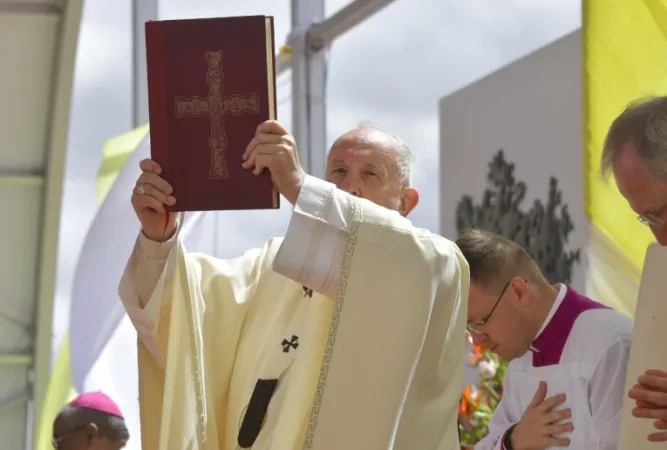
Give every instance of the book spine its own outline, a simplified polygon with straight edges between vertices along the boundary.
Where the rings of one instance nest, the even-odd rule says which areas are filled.
[[[159,21],[149,21],[145,25],[147,71],[148,83],[148,102],[151,145],[151,158],[161,166],[163,179],[170,180],[168,125],[168,114],[170,110],[167,99],[167,72],[165,50],[164,24]]]
[[[267,67],[268,89],[268,95],[271,97],[269,103],[269,117],[273,120],[278,120],[278,108],[276,82],[277,75],[276,70],[276,64],[275,55],[276,53],[275,38],[274,19],[272,16],[267,18],[266,37],[267,45]],[[280,194],[274,185],[272,193],[272,205],[274,209],[280,209]]]
[[[271,61],[270,67],[267,74],[269,78],[270,89],[270,93],[273,97],[272,102],[273,110],[269,112],[274,120],[278,120],[278,108],[277,97],[276,80],[277,76],[276,69],[276,62],[275,58],[276,52],[275,37],[274,18],[269,16],[269,21],[270,27],[269,27],[267,39],[270,39],[269,53],[267,56]]]

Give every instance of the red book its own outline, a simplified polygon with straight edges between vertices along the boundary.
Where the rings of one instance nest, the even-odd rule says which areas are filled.
[[[145,24],[146,43],[151,156],[163,169],[162,176],[174,189],[173,195],[178,200],[168,211],[279,209],[279,197],[267,170],[256,176],[249,170],[242,167],[242,156],[259,125],[268,119],[276,119],[276,105],[274,39],[273,17],[261,16],[151,21]]]

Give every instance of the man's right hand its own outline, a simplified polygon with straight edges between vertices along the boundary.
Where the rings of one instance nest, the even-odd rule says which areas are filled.
[[[555,407],[565,402],[566,398],[565,393],[546,398],[547,387],[545,382],[541,382],[532,400],[525,411],[521,420],[514,429],[511,435],[510,440],[514,450],[542,450],[552,447],[568,447],[570,442],[568,438],[558,438],[553,435],[573,431],[573,426],[571,422],[565,423],[557,423],[572,416],[569,408],[557,411],[552,411]]]
[[[648,370],[638,378],[638,384],[633,387],[628,393],[629,397],[636,401],[636,406],[632,412],[633,416],[640,418],[653,419],[654,428],[659,431],[649,434],[648,440],[654,442],[663,442],[667,441],[667,412],[667,372],[660,370]]]
[[[171,195],[174,189],[161,176],[161,167],[154,161],[150,159],[144,159],[139,163],[142,173],[138,179],[131,198],[133,207],[141,224],[143,233],[151,240],[161,242],[168,240],[174,233],[177,226],[177,215],[172,213],[165,227],[165,205],[172,205],[176,203],[176,199]]]

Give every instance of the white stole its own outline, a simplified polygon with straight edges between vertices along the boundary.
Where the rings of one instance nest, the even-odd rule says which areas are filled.
[[[639,376],[649,369],[659,369],[667,371],[667,354],[662,346],[667,343],[667,248],[652,242],[646,253],[636,309],[634,319],[634,327],[624,395],[619,442],[618,449],[653,450],[660,445],[647,440],[648,435],[660,431],[654,428],[652,419],[636,418],[632,415],[632,410],[635,406],[635,401],[627,396],[628,391],[636,384]]]

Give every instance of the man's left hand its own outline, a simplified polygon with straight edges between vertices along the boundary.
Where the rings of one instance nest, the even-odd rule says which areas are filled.
[[[641,418],[654,419],[654,427],[662,432],[653,433],[648,436],[648,441],[659,442],[667,441],[667,421],[667,372],[659,370],[648,370],[638,378],[638,383],[628,392],[628,396],[636,401],[636,406],[632,412],[635,417]]]
[[[297,200],[305,178],[305,173],[300,165],[295,140],[279,122],[272,120],[263,122],[257,129],[255,136],[248,145],[243,155],[243,168],[252,169],[255,175],[260,174],[265,168],[269,170],[274,186],[293,206]]]

